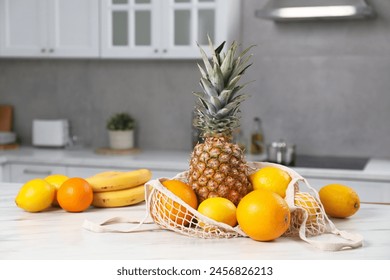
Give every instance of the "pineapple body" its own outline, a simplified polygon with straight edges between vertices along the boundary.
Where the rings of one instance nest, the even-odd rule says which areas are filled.
[[[236,205],[246,194],[253,189],[248,179],[248,171],[243,152],[238,145],[230,142],[225,137],[208,137],[204,143],[197,144],[192,152],[188,179],[189,183],[198,195],[199,203],[210,197],[223,197],[228,199]]]

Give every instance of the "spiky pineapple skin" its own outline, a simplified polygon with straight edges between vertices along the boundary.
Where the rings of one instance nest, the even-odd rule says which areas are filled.
[[[191,156],[188,181],[198,196],[199,203],[208,198],[213,197],[223,197],[228,199],[237,205],[242,198],[253,189],[248,179],[248,168],[246,163],[244,154],[237,144],[232,143],[224,137],[207,137],[204,143],[196,144]]]

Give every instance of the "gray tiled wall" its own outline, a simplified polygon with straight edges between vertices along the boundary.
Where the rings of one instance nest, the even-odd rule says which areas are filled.
[[[252,97],[242,105],[242,124],[244,132],[249,133],[253,116],[258,116],[262,118],[267,141],[283,138],[290,142],[297,143],[298,153],[390,157],[390,0],[372,1],[379,15],[376,20],[277,24],[254,17],[254,10],[260,8],[265,0],[244,0],[243,5],[243,16],[241,40],[244,45],[255,44],[253,65],[247,73],[245,80],[256,80],[245,89]],[[27,59],[0,59],[0,102],[15,105],[15,129],[25,145],[31,144],[31,118],[69,118],[74,132],[88,145],[98,147],[107,145],[105,122],[109,115],[118,111],[128,111],[138,120],[137,143],[141,148],[190,150],[191,146],[191,113],[195,100],[191,92],[198,89],[199,76],[195,61],[103,60],[49,60]]]

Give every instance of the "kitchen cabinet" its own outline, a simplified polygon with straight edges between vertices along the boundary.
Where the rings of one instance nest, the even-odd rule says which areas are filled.
[[[0,172],[3,182],[23,182],[33,177],[44,177],[50,173],[61,173],[71,177],[87,177],[100,172],[110,170],[131,170],[143,168],[151,169],[153,179],[164,177],[173,177],[177,174],[188,169],[189,151],[166,151],[146,150],[132,155],[122,156],[97,155],[92,149],[69,150],[65,149],[49,149],[25,147],[21,147],[17,150],[1,151],[0,156]],[[307,180],[311,186],[318,190],[323,186],[333,183],[339,183],[347,185],[355,189],[363,202],[390,203],[390,159],[370,159],[363,170],[324,169],[316,168],[292,168]],[[307,191],[304,185],[300,191]],[[37,170],[36,174],[30,174]]]
[[[240,1],[236,0],[171,0],[167,1],[149,0],[101,0],[101,56],[108,58],[196,58],[200,57],[196,42],[203,46],[208,44],[207,34],[217,43],[225,41],[239,40],[238,35],[239,23]]]
[[[112,170],[113,171],[128,171],[143,168],[147,168],[151,170],[153,179],[164,177],[173,177],[181,171],[177,170],[172,170],[160,168],[138,167],[131,167],[127,168],[109,165],[103,166],[94,166],[89,164],[79,165],[70,165],[62,164],[56,165],[44,163],[9,163],[0,165],[0,182],[24,183],[29,180],[36,178],[43,178],[52,174],[63,174],[69,177],[79,177],[86,178],[101,172]]]
[[[110,170],[125,171],[127,171],[125,169],[113,168],[108,168],[100,167],[102,168],[94,167],[90,167],[80,166],[74,167],[76,166],[72,166],[67,168],[67,176],[72,177],[77,177],[86,178],[95,175],[95,174]]]
[[[0,0],[0,42],[1,56],[10,57],[99,57],[99,2],[94,0]]]
[[[137,168],[127,168],[107,167],[103,167],[81,166],[70,166],[72,167],[67,167],[67,176],[72,177],[80,177],[84,178],[89,177],[95,174],[110,170],[121,171],[128,171],[136,169]],[[175,176],[178,172],[169,170],[158,169],[152,168],[154,169],[150,169],[152,173],[152,178],[154,179],[162,177],[171,177]]]
[[[361,202],[374,203],[390,203],[390,182],[386,182],[367,180],[362,179],[356,180],[336,179],[318,178],[306,177],[310,185],[318,191],[324,186],[335,183],[344,185],[348,186],[352,188],[356,191],[360,198]]]
[[[9,181],[12,182],[24,183],[29,180],[36,178],[44,178],[49,175],[54,174],[66,174],[66,170],[65,166],[59,166],[43,164],[9,164],[9,170],[10,176]]]

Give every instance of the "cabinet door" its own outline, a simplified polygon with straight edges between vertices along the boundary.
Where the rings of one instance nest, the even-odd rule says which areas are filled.
[[[59,57],[99,57],[99,41],[98,37],[99,27],[99,2],[95,0],[52,0],[48,2],[50,11],[48,14],[50,25],[48,25],[49,39],[48,51],[50,56]]]
[[[66,174],[66,167],[64,166],[41,165],[32,164],[10,164],[10,181],[13,182],[24,183],[31,179],[38,178],[44,178],[49,175],[54,174]]]
[[[2,52],[2,56],[13,56],[24,57],[35,56],[33,57],[45,56],[48,50],[47,47],[48,39],[46,29],[48,24],[46,15],[47,11],[46,0],[0,0],[0,28],[2,29],[0,33],[1,36],[0,41]]]
[[[128,171],[128,169],[114,168],[110,167],[104,168],[106,167],[93,167],[77,166],[67,167],[67,176],[72,177],[77,177],[86,178],[102,172],[109,171],[109,170],[116,171]]]
[[[132,168],[124,169],[126,168],[104,167],[95,167],[76,166],[72,167],[68,167],[67,170],[67,176],[72,177],[79,177],[86,178],[102,172],[111,170],[114,171],[127,171],[134,170],[137,168]],[[152,174],[152,178],[155,179],[162,177],[166,177],[170,178],[175,176],[176,174],[180,172],[180,171],[167,170],[155,169],[151,169]]]
[[[161,34],[164,34],[163,39],[164,50],[165,56],[175,58],[182,57],[184,58],[199,57],[199,51],[197,47],[197,42],[201,45],[207,45],[208,43],[207,34],[214,40],[216,31],[216,0],[198,0],[172,0],[170,5],[163,6],[164,16],[163,26],[164,30]]]
[[[102,0],[101,15],[101,39],[102,57],[116,57],[139,58],[151,58],[160,56],[160,45],[158,33],[160,17],[159,4],[159,0]]]
[[[352,188],[356,191],[359,196],[361,202],[376,203],[390,203],[390,182],[383,182],[369,181],[359,180],[331,179],[325,179],[313,178],[307,177],[309,184],[318,191],[324,186],[330,184],[336,183],[341,184],[348,186]],[[304,186],[301,191],[304,191]]]
[[[162,39],[163,43],[164,55],[167,58],[200,58],[200,55],[197,43],[203,47],[208,51],[208,35],[216,46],[224,41],[240,40],[232,37],[238,34],[239,24],[240,0],[170,0],[171,4],[161,7],[164,12],[163,31],[160,33],[164,35]]]

